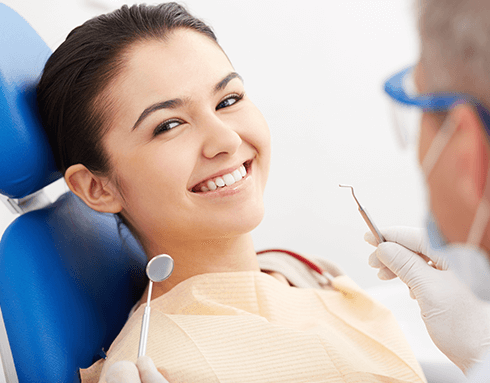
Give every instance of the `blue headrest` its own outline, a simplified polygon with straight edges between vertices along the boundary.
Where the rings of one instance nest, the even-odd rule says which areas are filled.
[[[124,225],[120,236],[114,215],[97,213],[88,207],[77,197],[69,191],[49,208],[30,212],[19,217],[7,228],[0,244],[0,303],[13,356],[20,382],[79,382],[77,374],[79,368],[86,368],[96,360],[103,347],[106,351],[125,323],[129,310],[140,297],[146,285],[145,271],[146,255]]]
[[[13,198],[22,198],[41,189],[62,176],[57,171],[53,156],[37,112],[35,88],[42,72],[45,63],[51,53],[50,49],[26,21],[14,11],[5,5],[0,3],[0,164],[0,193]]]
[[[0,304],[18,377],[20,382],[78,382],[77,369],[90,366],[98,356],[102,348],[107,349],[124,324],[130,309],[142,294],[147,281],[144,270],[147,259],[142,249],[124,225],[119,229],[114,215],[95,212],[69,191],[49,207],[21,215],[4,232],[0,242]],[[4,4],[0,4],[0,193],[13,198],[21,198],[37,191],[60,177],[56,169],[52,153],[37,112],[35,89],[45,63],[51,51],[24,19]]]

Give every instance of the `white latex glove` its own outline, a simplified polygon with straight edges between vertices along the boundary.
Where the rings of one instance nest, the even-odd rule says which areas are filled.
[[[147,356],[142,356],[137,359],[136,365],[135,363],[128,361],[119,361],[113,364],[108,370],[105,377],[107,383],[169,383],[157,369],[154,364],[151,358]]]
[[[483,358],[490,345],[490,305],[476,297],[466,285],[449,269],[446,261],[430,249],[429,242],[424,229],[401,227],[391,227],[381,231],[387,242],[377,245],[373,234],[369,232],[364,237],[367,242],[377,247],[376,251],[370,255],[369,262],[370,266],[381,269],[378,275],[381,279],[387,280],[398,276],[409,288],[411,297],[417,300],[421,311],[421,315],[430,336],[437,347],[454,363],[464,372]],[[428,264],[429,259],[436,265],[437,270]]]

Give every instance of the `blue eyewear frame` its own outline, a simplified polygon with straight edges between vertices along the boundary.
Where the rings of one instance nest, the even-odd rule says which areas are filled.
[[[387,94],[395,101],[405,105],[419,108],[426,112],[440,112],[447,111],[459,104],[468,103],[474,106],[483,124],[488,135],[490,136],[490,112],[482,104],[479,100],[469,94],[461,93],[444,92],[436,93],[418,94],[414,95],[407,92],[404,85],[404,78],[410,74],[414,67],[411,66],[392,76],[385,82],[384,89]]]

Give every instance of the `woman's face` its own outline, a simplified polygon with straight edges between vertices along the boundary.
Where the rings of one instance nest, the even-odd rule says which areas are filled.
[[[263,194],[268,174],[270,159],[270,139],[268,127],[261,113],[244,93],[244,84],[218,45],[206,36],[186,29],[178,29],[164,41],[153,40],[136,43],[129,52],[125,69],[110,87],[108,95],[115,113],[111,121],[111,129],[104,139],[104,145],[110,156],[112,168],[121,187],[123,213],[142,238],[160,251],[166,248],[165,244],[234,236],[248,232],[258,225],[263,216]]]

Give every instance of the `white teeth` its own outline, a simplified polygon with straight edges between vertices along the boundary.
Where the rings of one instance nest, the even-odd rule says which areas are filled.
[[[223,177],[224,183],[225,181],[226,186],[230,186],[236,182],[235,179],[232,174],[225,174]]]
[[[231,173],[237,183],[239,181],[242,179],[242,176],[239,170],[237,169]]]
[[[200,188],[201,192],[205,192],[217,190],[219,188],[232,185],[236,182],[240,181],[241,179],[247,175],[247,171],[244,165],[242,165],[231,173],[226,174],[213,180],[209,180]]]
[[[218,187],[222,187],[226,185],[225,184],[224,180],[220,177],[219,177],[217,178],[216,178],[214,182],[215,182],[215,183]]]

